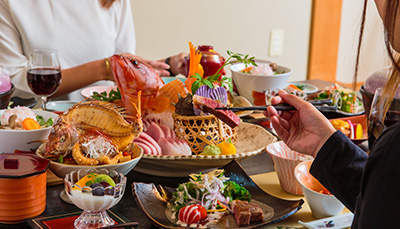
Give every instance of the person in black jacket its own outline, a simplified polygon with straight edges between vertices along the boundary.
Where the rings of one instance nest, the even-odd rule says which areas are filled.
[[[264,114],[270,117],[273,127],[285,143],[292,149],[316,157],[309,172],[314,176],[350,210],[355,214],[352,228],[399,228],[400,202],[399,194],[400,190],[400,122],[385,129],[371,148],[369,156],[340,131],[336,131],[327,119],[309,103],[293,95],[280,91],[279,96],[272,99],[273,104],[284,102],[295,107],[297,111],[286,111],[279,114],[271,105]],[[394,94],[400,83],[400,12],[400,0],[375,0],[376,4],[385,27],[385,40],[389,56],[393,65],[391,74],[383,89],[383,94],[388,97],[382,101],[383,112],[386,113],[393,99]],[[365,0],[362,27],[363,28],[365,19],[367,0]],[[357,60],[357,66],[360,50],[359,45]],[[361,28],[360,41],[362,41],[362,30]],[[357,76],[357,67],[355,73]]]

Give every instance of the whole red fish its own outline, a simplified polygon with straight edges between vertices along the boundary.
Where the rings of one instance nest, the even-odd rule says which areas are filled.
[[[141,91],[142,101],[145,104],[148,100],[157,96],[160,90],[164,85],[164,83],[161,78],[151,66],[143,62],[136,58],[131,58],[120,55],[113,55],[110,62],[115,81],[121,93],[121,96],[125,106],[130,114],[135,113],[135,109],[131,103],[137,103],[137,96],[139,91]]]

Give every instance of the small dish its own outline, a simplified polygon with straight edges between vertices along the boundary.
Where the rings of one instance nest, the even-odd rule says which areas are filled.
[[[325,218],[313,221],[307,222],[303,222],[300,220],[297,222],[299,223],[307,228],[312,229],[328,228],[333,229],[349,228],[352,224],[353,219],[354,215],[353,213],[347,213],[341,215]],[[326,222],[330,222],[331,220],[334,225],[335,226],[327,227],[325,226]]]
[[[93,94],[93,92],[101,93],[105,91],[108,94],[112,89],[116,90],[118,88],[115,86],[91,86],[93,87],[88,87],[81,90],[81,95],[85,97],[86,98],[91,98],[91,97]]]
[[[72,106],[76,104],[76,102],[70,101],[51,101],[47,103],[46,102],[46,107],[48,111],[52,111],[56,113],[62,113],[67,110]]]
[[[366,115],[359,115],[357,116],[345,117],[341,118],[337,118],[337,119],[345,121],[350,121],[354,124],[361,124],[361,126],[363,130],[363,137],[358,139],[352,138],[351,139],[354,144],[360,144],[368,139],[368,130],[367,119]],[[330,121],[337,120],[335,119],[330,119]]]
[[[234,96],[234,100],[233,107],[252,107],[252,105],[245,97],[241,96]],[[247,111],[239,111],[235,112],[236,115],[240,117],[242,117],[250,115],[254,112],[253,110],[249,110]]]
[[[294,83],[289,82],[289,84],[292,84],[300,88],[300,89],[303,88],[302,91],[308,94],[314,93],[318,91],[319,90],[318,87],[315,86],[307,83],[300,83],[292,82]]]
[[[264,213],[264,222],[260,223],[254,223],[247,226],[241,226],[240,228],[256,228],[278,222],[292,215],[302,208],[301,207],[304,202],[302,199],[296,200],[288,200],[280,199],[269,194],[259,188],[238,163],[238,162],[234,160],[223,167],[226,176],[231,180],[241,184],[251,193],[252,199],[265,205],[265,209],[269,209],[269,211]],[[152,221],[155,226],[162,228],[183,228],[172,223],[167,217],[165,213],[168,197],[174,189],[152,183],[140,183],[134,182],[132,185],[132,191],[138,205],[143,211],[146,216]],[[228,219],[215,228],[238,228],[236,224],[237,223],[231,224],[233,218],[231,214],[232,218],[226,217]]]
[[[11,97],[10,101],[11,103],[10,107],[13,108],[17,106],[23,106],[31,108],[33,108],[37,103],[36,99],[32,97],[33,98],[21,98],[17,96],[13,96],[15,97]]]
[[[177,79],[181,80],[183,83],[185,82],[187,78],[181,77],[161,77],[164,83],[166,84],[173,81]]]

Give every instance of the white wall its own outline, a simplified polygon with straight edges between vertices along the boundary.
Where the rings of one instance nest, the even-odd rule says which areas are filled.
[[[362,8],[364,0],[343,0],[342,10],[341,27],[338,58],[337,73],[337,81],[345,83],[351,83],[353,79],[359,32],[361,22]],[[358,82],[362,82],[374,72],[382,68],[387,65],[387,59],[384,45],[383,34],[383,26],[375,5],[374,0],[369,0],[366,24],[362,46],[360,61]]]
[[[137,54],[148,59],[160,59],[170,55],[189,51],[187,42],[191,41],[195,45],[207,44],[213,45],[215,50],[226,57],[226,50],[252,55],[257,58],[271,60],[292,69],[293,73],[289,81],[306,80],[308,57],[311,11],[311,0],[190,0],[132,0],[132,6],[137,42]],[[268,52],[270,31],[274,29],[283,29],[285,34],[284,38],[283,55],[279,57],[269,57]]]

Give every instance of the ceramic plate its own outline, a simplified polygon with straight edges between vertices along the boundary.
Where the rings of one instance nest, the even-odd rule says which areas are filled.
[[[353,213],[348,213],[344,214],[332,217],[326,218],[321,219],[309,222],[303,222],[299,220],[298,222],[307,228],[312,229],[327,228],[332,229],[336,229],[347,228],[351,226],[354,217]],[[323,224],[330,221],[335,225],[330,227],[327,227]]]
[[[12,108],[18,106],[25,106],[31,108],[33,108],[37,103],[36,99],[32,97],[33,98],[22,98],[15,96],[16,97],[13,97],[9,100],[12,102],[10,106]]]
[[[258,125],[243,122],[238,126],[237,135],[238,137],[236,145],[237,150],[237,154],[233,155],[212,156],[194,155],[163,156],[151,155],[144,155],[134,170],[141,173],[157,176],[168,177],[185,177],[192,173],[203,172],[209,171],[216,168],[224,166],[233,160],[239,161],[251,157],[260,153],[264,150],[267,145],[276,141],[276,138],[262,127]]]
[[[105,91],[107,92],[107,95],[112,89],[116,90],[117,87],[115,86],[94,86],[92,87],[88,87],[81,90],[81,95],[85,97],[86,98],[92,98],[90,97],[94,94],[92,93],[95,92],[101,93]]]
[[[319,90],[318,87],[310,84],[304,83],[296,83],[292,82],[294,83],[289,83],[292,84],[298,87],[303,87],[302,91],[308,94],[314,93],[318,91]]]
[[[161,77],[164,83],[166,84],[173,81],[173,80],[178,79],[182,81],[184,83],[187,78],[181,77]]]
[[[223,167],[226,176],[245,187],[251,194],[253,200],[259,203],[264,212],[264,222],[252,224],[248,226],[243,226],[239,228],[254,228],[267,225],[278,222],[296,213],[301,207],[304,202],[302,199],[293,201],[285,200],[277,198],[265,192],[256,185],[236,161],[232,161]],[[157,227],[166,228],[183,228],[176,225],[169,221],[165,213],[166,206],[168,201],[168,196],[170,196],[174,189],[160,185],[144,183],[138,183],[134,182],[132,185],[132,191],[137,203],[142,209],[146,215]],[[222,218],[216,228],[238,228],[231,214]]]
[[[234,96],[234,100],[233,107],[251,107],[252,105],[245,97],[241,96]],[[249,115],[250,115],[255,111],[239,111],[234,113],[239,117],[243,117]]]
[[[47,103],[46,102],[46,106],[47,110],[56,112],[57,113],[61,113],[65,111],[71,107],[72,106],[76,104],[76,102],[70,101],[51,101]]]

